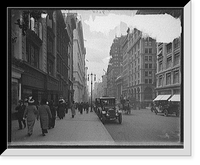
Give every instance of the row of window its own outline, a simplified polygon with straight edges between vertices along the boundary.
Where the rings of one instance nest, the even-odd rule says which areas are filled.
[[[167,57],[166,64],[166,69],[167,69],[174,66],[178,65],[180,62],[180,53],[176,53],[174,56],[173,63],[172,60],[172,56]],[[158,65],[158,71],[162,71],[164,68],[163,64],[163,60],[159,60]]]
[[[170,73],[166,73],[165,78],[163,75],[159,76],[157,82],[158,80],[158,86],[168,85],[175,84],[179,83],[179,71],[175,71],[171,73],[170,71]],[[165,79],[165,84],[163,84],[164,82]],[[172,82],[172,78],[173,76],[173,80]]]

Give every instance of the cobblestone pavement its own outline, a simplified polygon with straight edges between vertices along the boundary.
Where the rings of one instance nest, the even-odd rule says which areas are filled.
[[[180,118],[173,115],[166,117],[162,114],[157,115],[149,110],[144,109],[142,110],[132,110],[130,115],[126,114],[123,113],[123,120],[121,125],[120,126],[117,122],[111,121],[107,122],[105,125],[106,128],[112,137],[117,143],[122,144],[120,143],[127,144],[125,143],[132,144],[165,144],[180,144]]]

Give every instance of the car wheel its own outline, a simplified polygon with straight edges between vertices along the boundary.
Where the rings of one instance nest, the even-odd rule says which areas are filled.
[[[164,113],[164,114],[167,118],[168,114],[168,110],[165,110]]]
[[[118,118],[119,124],[123,123],[122,122],[122,114],[120,114]]]

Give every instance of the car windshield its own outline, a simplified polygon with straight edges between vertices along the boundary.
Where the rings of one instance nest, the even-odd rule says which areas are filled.
[[[115,105],[115,99],[101,99],[101,104],[104,106],[110,106]]]

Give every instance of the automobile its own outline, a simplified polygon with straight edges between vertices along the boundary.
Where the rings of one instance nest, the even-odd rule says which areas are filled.
[[[116,101],[115,97],[110,97],[106,96],[108,97],[100,97],[99,99],[100,103],[100,107],[99,105],[97,112],[98,112],[98,115],[103,124],[105,124],[106,121],[115,120],[117,120],[119,123],[120,125],[122,122],[122,112],[119,107],[119,106],[116,105]]]
[[[172,95],[158,95],[153,101],[153,103],[151,109],[152,112],[155,112],[155,114],[162,113],[165,115],[163,116],[168,116],[170,114],[176,114],[174,115],[179,116],[180,106],[179,107],[180,99],[180,95],[179,98],[175,95],[171,96]]]

